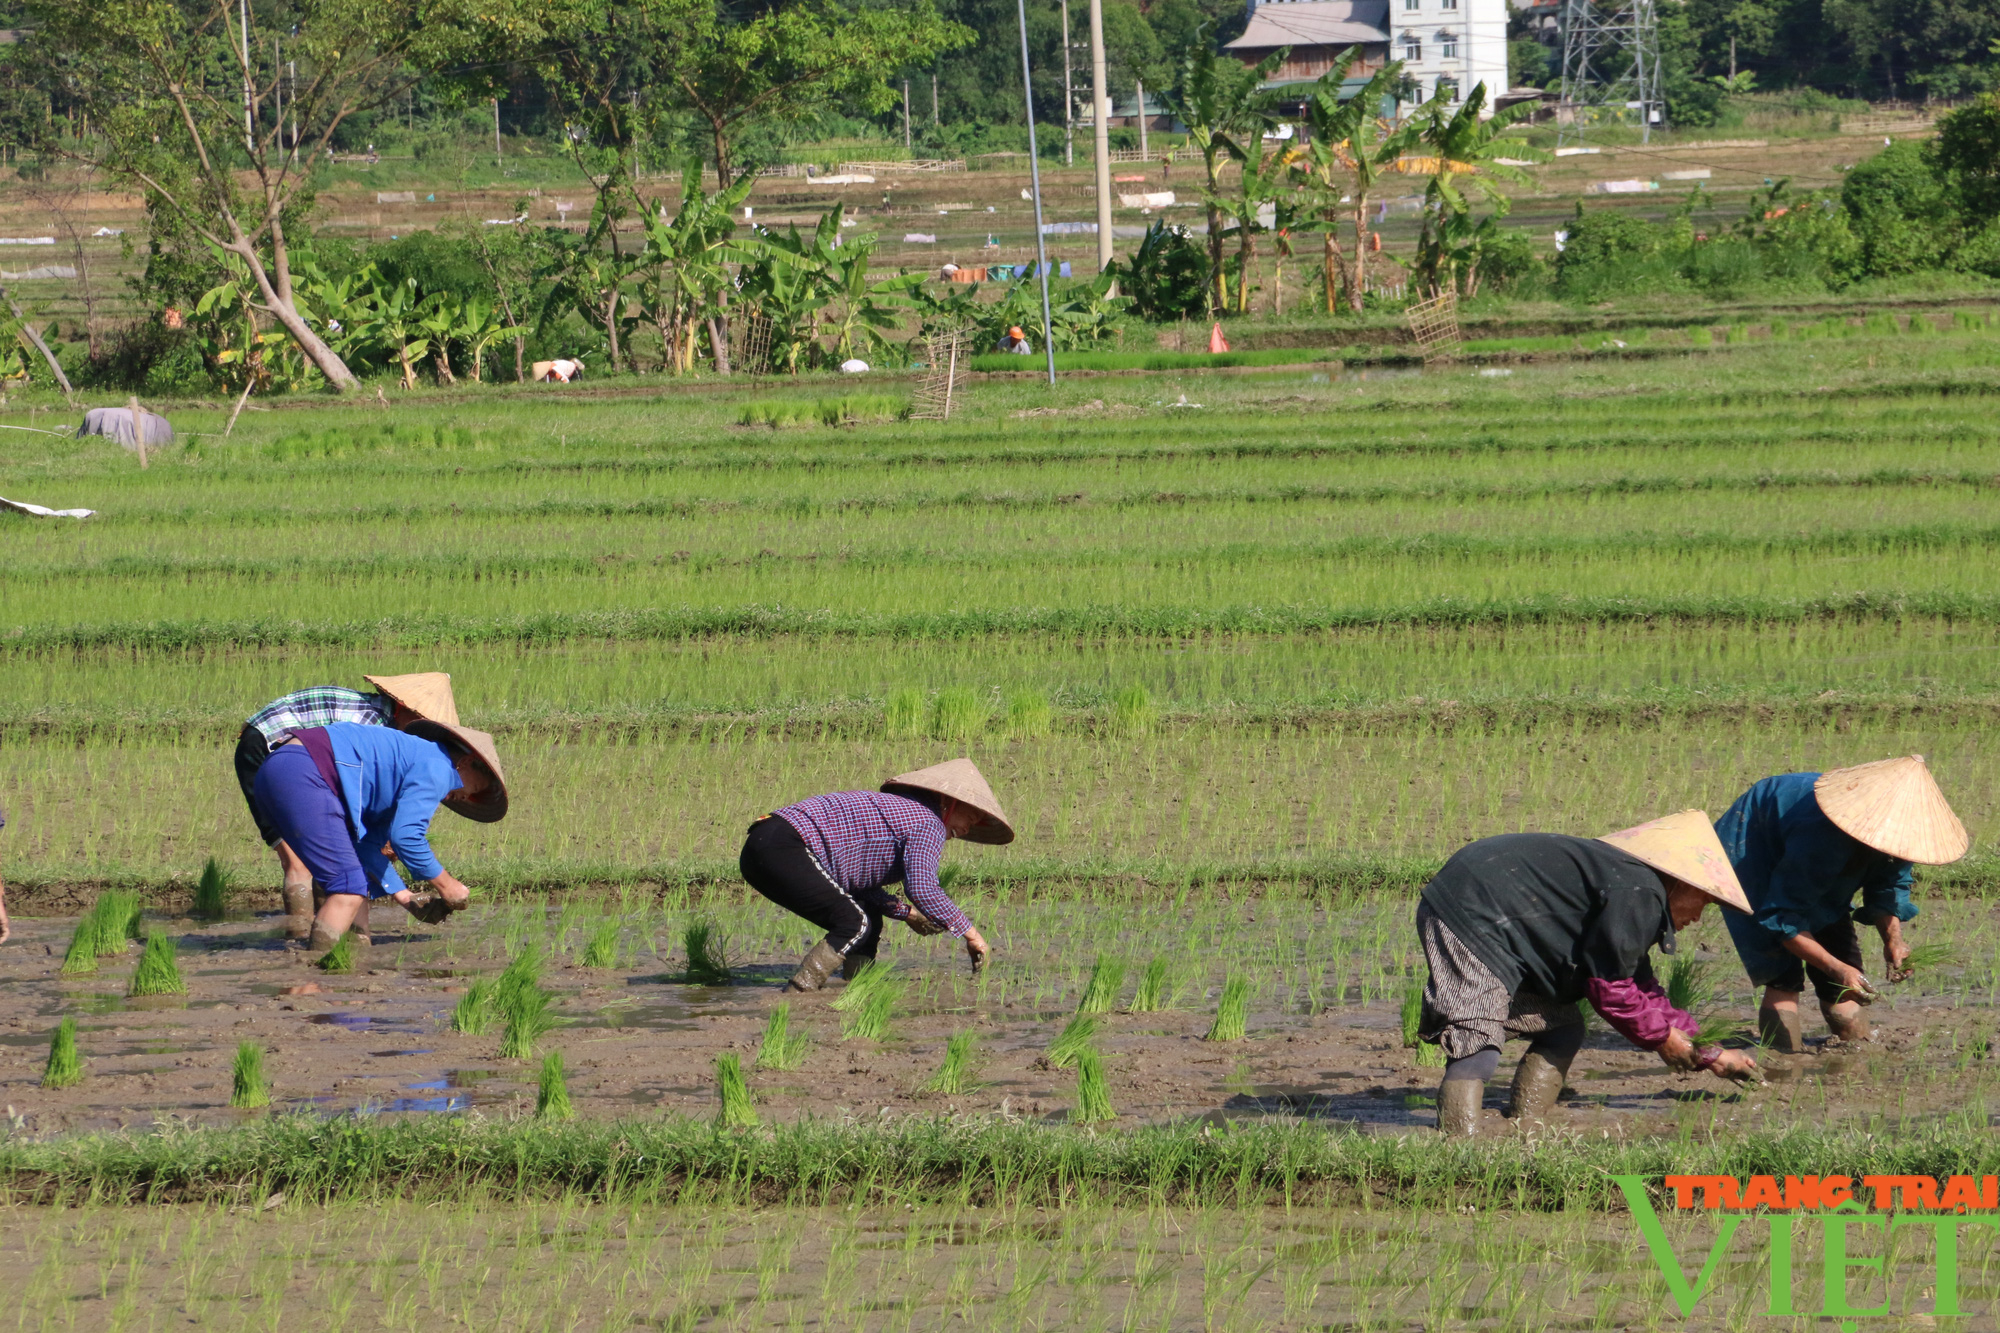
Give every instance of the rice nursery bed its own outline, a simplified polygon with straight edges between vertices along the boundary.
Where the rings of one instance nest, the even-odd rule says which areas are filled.
[[[905,398],[821,382],[597,398],[508,388],[363,405],[276,401],[223,438],[223,409],[163,403],[186,440],[142,469],[110,443],[0,431],[0,495],[99,514],[81,523],[0,514],[0,854],[16,935],[0,952],[1,1262],[25,1326],[404,1327],[453,1319],[517,1328],[1593,1328],[1652,1325],[1672,1306],[1607,1181],[1617,1171],[2000,1170],[1990,1128],[2000,957],[1999,761],[1984,742],[2000,712],[2000,379],[1983,322],[1911,333],[1890,319],[1800,340],[1649,338],[1643,358],[1394,373],[1320,361],[1239,377],[1177,372],[1060,384],[976,383],[950,423],[902,420]],[[1766,1059],[1766,1087],[1674,1074],[1595,1026],[1551,1127],[1523,1136],[1499,1118],[1509,1053],[1473,1144],[1433,1140],[1435,1071],[1403,1045],[1403,999],[1423,968],[1411,923],[1415,889],[1464,840],[1524,828],[1594,834],[1691,805],[1716,813],[1759,776],[1923,752],[1976,840],[1965,863],[1919,873],[1913,943],[1945,946],[1871,1011],[1878,1042]],[[385,906],[348,972],[320,969],[282,941],[270,854],[254,837],[228,763],[240,720],[285,690],[415,669],[451,671],[463,718],[498,734],[514,802],[500,825],[437,819],[438,853],[476,892],[471,914],[422,928]],[[954,948],[891,931],[875,982],[804,997],[780,992],[812,932],[743,889],[733,868],[745,825],[773,807],[957,754],[976,757],[1021,831],[1010,848],[952,847],[945,874],[997,954],[977,978]],[[1724,1247],[1695,1327],[1805,1326],[1765,1314],[1748,1226]],[[1755,1001],[1713,913],[1681,943],[1705,968],[1703,1013],[1747,1038]],[[1869,1297],[1915,1317],[1937,1301],[1903,1252]],[[1998,1295],[1985,1238],[1963,1241],[1961,1291],[1983,1313]],[[16,394],[0,423],[48,429]],[[1712,1233],[1673,1220],[1686,1260]]]

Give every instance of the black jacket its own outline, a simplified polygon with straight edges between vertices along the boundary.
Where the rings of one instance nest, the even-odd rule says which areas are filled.
[[[1515,993],[1525,989],[1555,1000],[1584,999],[1586,980],[1651,979],[1648,951],[1657,944],[1665,954],[1674,952],[1674,932],[1661,875],[1645,863],[1605,842],[1562,835],[1525,833],[1487,837],[1458,850],[1421,894],[1456,936]]]

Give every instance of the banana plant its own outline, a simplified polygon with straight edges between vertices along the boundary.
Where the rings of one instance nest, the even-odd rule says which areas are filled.
[[[925,278],[919,273],[872,282],[867,278],[875,240],[872,235],[843,236],[840,225],[843,209],[837,208],[823,216],[811,236],[801,236],[795,227],[784,234],[762,233],[762,260],[746,272],[746,291],[772,322],[774,354],[779,348],[781,324],[787,340],[783,354],[794,371],[800,360],[837,364],[856,355],[887,346],[885,334],[901,325],[901,311],[917,304],[915,296]]]
[[[1202,153],[1205,176],[1205,198],[1214,311],[1221,314],[1229,308],[1228,283],[1223,260],[1223,168],[1231,158],[1241,157],[1240,142],[1261,140],[1262,133],[1276,124],[1279,93],[1260,87],[1290,54],[1290,46],[1274,51],[1252,68],[1229,56],[1217,53],[1204,27],[1184,50],[1173,87],[1163,95],[1170,112],[1187,127],[1188,140]]]
[[[471,376],[474,383],[482,382],[483,354],[494,342],[519,335],[524,330],[504,321],[492,303],[480,298],[466,300],[461,309],[461,321],[455,333],[471,354]]]
[[[734,288],[726,260],[744,253],[731,242],[736,226],[734,214],[756,182],[749,174],[711,196],[702,192],[700,171],[692,168],[683,172],[684,192],[678,212],[668,220],[662,204],[640,210],[647,239],[637,267],[649,275],[649,315],[660,331],[667,363],[677,375],[693,370],[700,334],[706,332],[717,371],[728,373],[727,298]]]
[[[462,305],[456,297],[448,293],[439,292],[427,297],[418,309],[416,324],[426,335],[439,385],[453,385],[457,382],[450,363],[450,348],[452,341],[461,335],[464,321]]]
[[[290,379],[290,376],[273,376],[271,363],[289,342],[283,331],[260,331],[252,306],[243,291],[240,280],[232,279],[206,291],[195,305],[195,334],[205,359],[215,368],[216,375],[232,390],[243,383],[269,385],[274,378]]]
[[[1511,204],[1498,182],[1529,186],[1533,179],[1516,161],[1549,161],[1549,155],[1517,139],[1502,140],[1503,131],[1532,111],[1532,104],[1517,105],[1483,119],[1487,93],[1484,83],[1479,83],[1454,110],[1442,92],[1418,108],[1408,124],[1421,153],[1430,159],[1431,180],[1427,190],[1415,272],[1421,288],[1433,294],[1456,285],[1461,271],[1475,274],[1485,239],[1493,233],[1471,224],[1471,194],[1486,198],[1502,216]],[[1497,160],[1504,151],[1509,161]]]
[[[404,389],[413,389],[416,383],[413,363],[421,360],[430,348],[430,341],[421,335],[417,285],[414,278],[406,278],[404,282],[374,289],[360,336],[370,344],[394,355],[400,364]]]
[[[1367,208],[1380,174],[1400,157],[1415,134],[1414,128],[1392,129],[1380,116],[1380,108],[1402,85],[1405,79],[1403,62],[1388,63],[1351,97],[1339,96],[1347,69],[1358,53],[1351,47],[1319,82],[1305,102],[1305,121],[1310,139],[1295,167],[1325,220],[1325,299],[1328,312],[1335,310],[1343,261],[1335,225],[1342,202],[1350,206],[1354,243],[1351,273],[1346,277],[1347,303],[1353,314],[1362,311],[1369,246]]]

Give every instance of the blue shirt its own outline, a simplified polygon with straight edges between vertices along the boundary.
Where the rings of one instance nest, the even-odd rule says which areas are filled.
[[[404,886],[383,851],[385,844],[393,849],[398,860],[420,879],[429,881],[444,872],[427,841],[427,829],[442,799],[462,782],[448,751],[442,744],[386,727],[337,722],[326,727],[359,861],[369,880],[388,893],[400,892]]]
[[[1912,864],[1872,849],[1838,828],[1820,809],[1813,789],[1818,773],[1796,773],[1763,778],[1740,796],[1714,827],[1751,904],[1756,925],[1783,938],[1827,927],[1849,915],[1855,893],[1862,893],[1862,906],[1852,912],[1853,920],[1872,924],[1882,912],[1907,922],[1919,912],[1910,897]]]

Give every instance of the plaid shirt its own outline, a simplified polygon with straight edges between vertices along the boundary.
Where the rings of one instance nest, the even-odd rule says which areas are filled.
[[[917,909],[949,933],[962,936],[972,926],[969,919],[938,883],[938,864],[948,833],[942,821],[920,802],[902,796],[869,791],[851,791],[818,796],[774,812],[797,831],[808,849],[841,887],[858,896],[886,915],[906,920],[909,908],[882,889],[884,885],[901,881]]]
[[[363,725],[387,725],[393,713],[393,702],[385,695],[374,693],[365,694],[345,687],[319,686],[296,691],[271,702],[248,719],[247,725],[261,732],[269,743],[293,731],[322,727],[335,723],[351,723]]]

